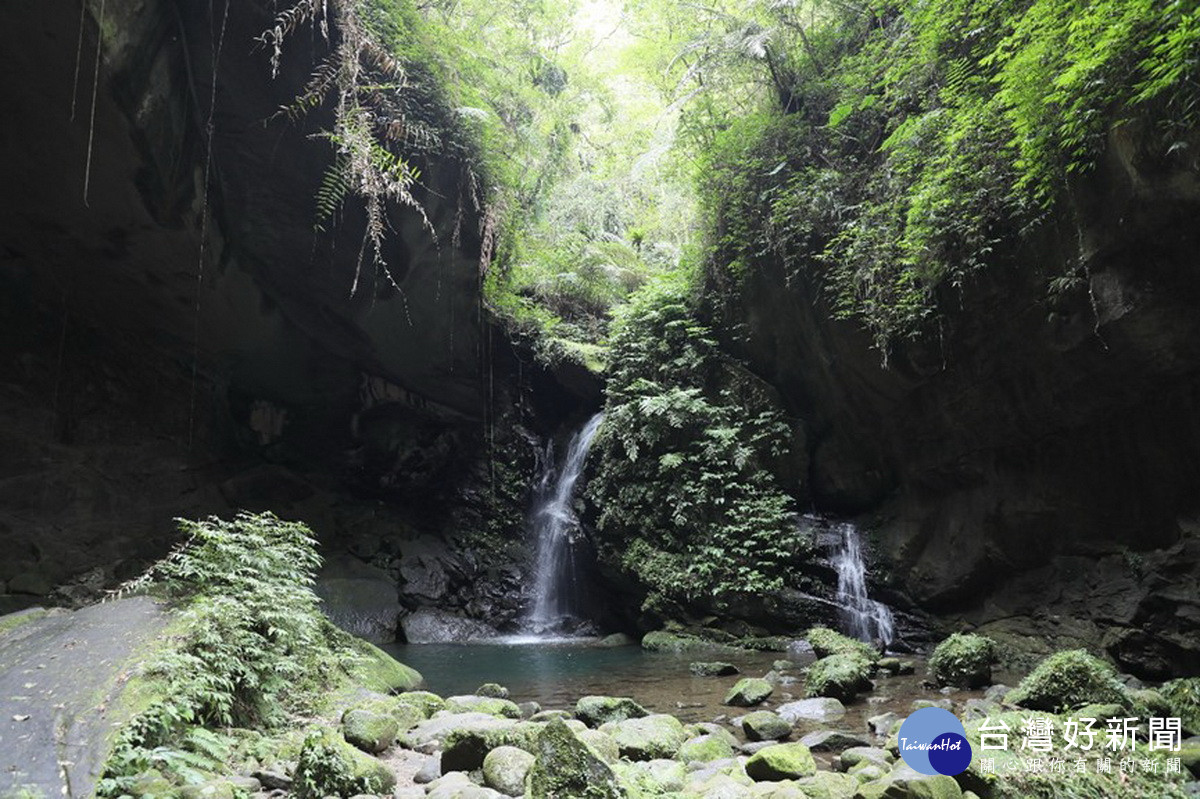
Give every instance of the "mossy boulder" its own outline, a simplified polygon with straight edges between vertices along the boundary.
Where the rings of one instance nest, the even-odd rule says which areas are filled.
[[[738,651],[731,647],[691,635],[665,631],[654,631],[643,636],[641,643],[642,648],[650,651],[669,652],[676,653],[695,652],[732,653]]]
[[[293,776],[292,793],[301,799],[321,799],[328,796],[351,797],[362,794],[389,794],[395,785],[395,775],[378,760],[347,743],[337,731],[326,727],[314,727],[306,736]]]
[[[846,708],[838,699],[826,697],[816,697],[783,704],[776,708],[777,714],[786,721],[792,724],[802,721],[829,722],[845,716]]]
[[[400,727],[392,715],[365,709],[351,709],[344,713],[341,720],[343,736],[347,742],[366,752],[374,754],[384,751],[394,743]]]
[[[179,799],[236,799],[249,791],[250,784],[240,787],[231,780],[227,779],[216,779],[193,785],[187,785],[179,789],[178,793]],[[258,781],[254,780],[253,784],[258,786]]]
[[[753,741],[781,740],[786,738],[790,735],[792,726],[777,714],[770,711],[762,710],[750,713],[740,719],[741,726],[748,740]]]
[[[348,644],[353,650],[356,658],[348,670],[356,683],[369,690],[384,693],[400,693],[418,690],[423,684],[423,677],[418,671],[401,663],[374,645],[357,638],[349,638]]]
[[[859,785],[859,781],[855,777],[845,774],[826,771],[819,771],[812,776],[800,779],[796,781],[795,785],[807,799],[852,799]]]
[[[623,799],[623,794],[612,768],[575,736],[562,720],[555,719],[544,726],[535,743],[535,761],[529,772],[526,784],[526,796],[531,799]]]
[[[573,731],[577,738],[590,747],[601,759],[610,764],[616,762],[620,756],[619,748],[611,736],[598,730],[586,729]]]
[[[866,746],[855,746],[843,750],[839,755],[837,761],[840,770],[847,771],[864,762],[876,765],[883,769],[889,768],[895,757],[882,748]]]
[[[542,726],[531,722],[521,722],[489,728],[473,727],[453,730],[445,737],[441,757],[443,771],[472,771],[481,767],[490,752],[502,746],[514,747],[532,752]]]
[[[503,794],[511,796],[519,796],[523,794],[526,777],[534,762],[535,756],[531,753],[519,748],[508,746],[500,746],[487,753],[482,765],[482,772],[485,784]]]
[[[863,784],[858,789],[854,799],[962,799],[962,790],[954,778],[944,775],[924,775],[902,763],[881,779]]]
[[[648,711],[632,699],[625,697],[614,697],[593,695],[582,697],[577,701],[575,709],[575,717],[589,726],[595,727],[605,723],[625,720],[632,718],[640,718],[650,715]]]
[[[805,688],[810,697],[829,697],[844,701],[852,700],[859,691],[867,690],[871,687],[870,676],[870,663],[858,655],[852,654],[835,654],[819,659],[811,665],[805,681]]]
[[[747,760],[744,767],[746,775],[756,781],[779,781],[812,776],[816,771],[816,763],[809,748],[799,743],[785,743],[769,746],[757,752]]]
[[[765,679],[757,678],[743,678],[736,683],[727,694],[724,700],[724,704],[739,707],[750,707],[763,703],[773,692],[773,685]]]
[[[649,761],[635,762],[621,761],[613,767],[625,793],[632,799],[655,797],[674,796],[684,789],[687,778],[687,771],[684,764],[672,760],[659,759]]]
[[[674,757],[688,736],[681,722],[673,716],[665,714],[652,714],[643,718],[629,719],[615,723],[612,736],[618,747],[621,756],[634,760],[648,760]]]
[[[436,694],[426,691],[417,691],[405,692],[393,698],[397,705],[416,708],[421,712],[424,718],[430,718],[433,714],[445,708],[445,700]]]
[[[506,699],[473,695],[452,696],[446,699],[444,709],[451,713],[465,713],[469,712],[480,713],[506,718],[519,719],[521,715],[519,707],[514,703]]]
[[[863,747],[871,745],[871,740],[858,733],[841,730],[816,730],[803,736],[800,741],[814,751],[837,752],[853,747]]]
[[[845,654],[857,655],[869,663],[873,663],[878,660],[879,654],[871,645],[855,640],[822,626],[817,626],[810,629],[805,636],[818,658],[824,658],[832,655]]]
[[[708,677],[733,675],[739,673],[739,669],[734,664],[721,661],[694,661],[689,664],[689,671],[696,676]]]
[[[1113,668],[1109,664],[1081,649],[1054,653],[1043,660],[1006,698],[1008,702],[1026,708],[1053,712],[1096,703],[1129,705],[1129,699]]]
[[[714,734],[705,734],[688,739],[679,748],[675,756],[679,761],[685,763],[718,761],[734,757],[735,753],[730,743],[724,737]]]
[[[496,683],[485,683],[476,690],[475,695],[492,698],[505,699],[509,699],[509,689]]]
[[[965,688],[978,688],[990,684],[993,665],[997,658],[996,643],[991,639],[981,635],[956,633],[939,643],[928,661],[928,670],[931,677],[938,685]]]

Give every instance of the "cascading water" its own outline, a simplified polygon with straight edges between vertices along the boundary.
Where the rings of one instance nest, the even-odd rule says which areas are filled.
[[[597,413],[571,438],[562,465],[556,464],[552,444],[548,445],[535,495],[535,501],[530,523],[537,545],[537,561],[534,579],[534,603],[527,625],[536,632],[561,631],[580,616],[578,586],[576,543],[580,534],[580,526],[573,507],[575,485],[582,472],[590,446],[604,415]]]
[[[866,565],[863,557],[859,533],[854,525],[843,522],[835,526],[842,536],[841,548],[833,560],[838,577],[836,598],[841,608],[849,634],[860,640],[870,642],[882,641],[886,646],[894,640],[894,620],[890,609],[885,605],[868,597],[866,589]]]

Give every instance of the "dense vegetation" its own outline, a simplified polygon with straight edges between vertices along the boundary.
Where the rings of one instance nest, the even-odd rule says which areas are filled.
[[[605,423],[597,443],[600,464],[589,489],[600,511],[598,524],[608,551],[649,590],[648,605],[663,611],[665,599],[679,602],[735,592],[757,592],[781,587],[792,566],[804,560],[808,546],[791,517],[793,502],[770,469],[773,460],[786,456],[790,436],[787,424],[772,402],[768,387],[721,353],[710,331],[694,318],[680,285],[664,282],[639,292],[619,313],[614,328]]]
[[[182,784],[195,783],[224,772],[229,763],[268,756],[274,745],[260,733],[283,730],[298,718],[310,717],[351,674],[377,673],[381,666],[416,675],[366,644],[343,633],[327,621],[311,588],[320,562],[313,533],[301,523],[281,521],[272,514],[239,514],[234,520],[178,521],[186,539],[176,550],[122,590],[154,592],[176,604],[179,614],[161,647],[147,656],[128,693],[138,712],[121,732],[98,787],[98,795],[171,794]],[[148,773],[160,784],[147,787]]]

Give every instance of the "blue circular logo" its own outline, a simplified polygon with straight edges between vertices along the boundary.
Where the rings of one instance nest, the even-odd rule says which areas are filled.
[[[917,710],[904,721],[898,733],[898,742],[900,754],[905,763],[922,774],[954,776],[963,772],[971,764],[972,750],[965,736],[965,730],[958,718],[946,709],[931,707]]]

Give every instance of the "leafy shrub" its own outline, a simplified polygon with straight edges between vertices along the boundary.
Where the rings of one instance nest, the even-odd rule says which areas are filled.
[[[1171,708],[1169,715],[1179,717],[1182,722],[1183,727],[1193,734],[1200,734],[1200,677],[1174,679],[1164,684],[1158,691]]]
[[[1006,697],[1007,701],[1030,709],[1051,711],[1068,710],[1088,704],[1113,704],[1128,706],[1130,700],[1111,665],[1081,649],[1054,653],[1046,658]]]
[[[929,672],[938,685],[974,688],[989,684],[991,680],[991,667],[997,657],[995,641],[980,635],[955,633],[937,645],[928,663]]]
[[[337,667],[358,662],[346,645],[349,639],[321,616],[318,599],[311,589],[320,560],[312,533],[304,524],[282,521],[272,514],[241,513],[231,522],[212,517],[202,522],[177,520],[187,540],[123,591],[155,590],[180,604],[179,633],[145,665],[143,677],[159,685],[159,697],[121,732],[98,789],[102,795],[120,795],[135,775],[154,767],[181,781],[207,770],[220,771],[227,754],[220,735],[203,728],[274,727],[286,720],[289,712],[309,711]]]
[[[721,354],[711,332],[689,309],[683,285],[661,282],[639,291],[615,320],[605,420],[594,445],[598,463],[587,493],[599,509],[600,555],[618,563],[649,589],[649,603],[682,602],[729,593],[763,591],[780,587],[788,574],[787,565],[806,556],[806,542],[791,519],[792,504],[769,467],[788,450],[789,429],[761,383]]]

